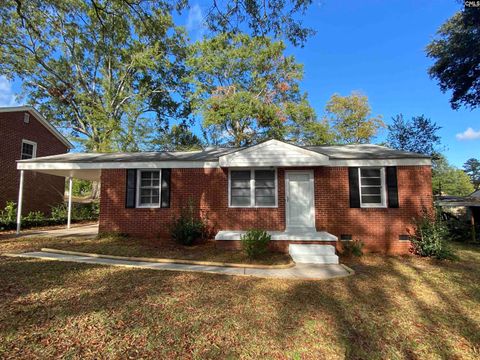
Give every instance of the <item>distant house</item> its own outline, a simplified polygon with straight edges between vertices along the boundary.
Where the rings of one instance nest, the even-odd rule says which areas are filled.
[[[251,228],[264,229],[272,233],[272,247],[286,252],[290,244],[298,244],[318,245],[333,245],[332,250],[344,241],[359,239],[365,243],[365,250],[393,253],[407,253],[410,246],[407,229],[411,228],[414,217],[421,216],[423,208],[432,209],[431,161],[429,157],[419,154],[394,150],[376,145],[314,146],[298,146],[276,140],[271,140],[245,148],[218,148],[187,152],[168,152],[67,154],[20,161],[17,169],[101,181],[100,210],[100,232],[120,232],[160,240],[169,240],[169,226],[173,217],[178,216],[182,208],[191,202],[196,213],[205,215],[216,235],[214,239],[219,246],[230,248],[239,247],[241,234]]]
[[[52,155],[63,154],[73,147],[71,143],[66,139],[43,117],[32,107],[26,106],[0,108],[0,209],[4,208],[7,201],[17,202],[19,185],[19,172],[16,167],[16,160],[25,160]],[[25,189],[24,206],[24,214],[33,211],[41,211],[48,214],[52,206],[63,201],[65,182],[65,178],[38,173],[30,173],[25,175],[24,184]]]

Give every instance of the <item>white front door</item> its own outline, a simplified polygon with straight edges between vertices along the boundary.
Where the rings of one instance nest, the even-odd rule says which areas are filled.
[[[288,229],[295,228],[304,228],[315,229],[314,212],[314,179],[312,171],[286,171],[286,224]]]

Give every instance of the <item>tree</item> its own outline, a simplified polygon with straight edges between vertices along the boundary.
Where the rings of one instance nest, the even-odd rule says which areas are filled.
[[[380,128],[384,126],[381,116],[372,117],[370,106],[368,102],[368,97],[357,92],[353,92],[350,96],[342,96],[336,93],[331,97],[326,106],[327,120],[331,125],[335,135],[336,142],[347,144],[358,144],[369,143],[376,134]]]
[[[316,33],[310,28],[304,27],[297,15],[304,15],[313,2],[312,0],[296,0],[292,1],[278,0],[253,1],[249,0],[227,1],[213,0],[208,10],[205,18],[205,22],[209,29],[215,33],[224,33],[228,32],[237,34],[249,27],[252,36],[257,37],[272,36],[276,38],[285,37],[295,46],[304,44],[308,37]]]
[[[186,54],[186,42],[182,30],[174,26],[170,13],[172,9],[168,2],[108,0],[28,0],[5,0],[0,6],[0,51],[2,55],[0,74],[21,79],[30,102],[37,105],[48,118],[66,131],[88,151],[141,150],[157,127],[164,128],[171,118],[182,119],[189,113],[189,106],[181,100],[187,85],[182,82],[186,70],[183,62]]]
[[[283,42],[272,42],[268,37],[253,37],[243,34],[222,34],[214,38],[205,40],[196,44],[188,61],[191,71],[190,81],[194,87],[190,96],[193,109],[203,117],[203,125],[212,143],[245,146],[269,138],[284,139],[288,137],[293,128],[302,122],[312,121],[316,116],[307,101],[306,95],[300,92],[299,83],[303,75],[303,67],[295,62],[294,56],[284,56],[285,46]]]
[[[439,155],[433,166],[432,173],[432,182],[433,194],[438,195],[465,196],[473,192],[473,185],[471,184],[469,176],[462,170],[456,168],[449,164],[447,160],[443,155]]]
[[[471,158],[467,160],[463,166],[465,172],[470,178],[471,182],[476,190],[480,190],[480,163],[479,159]]]
[[[438,81],[440,88],[443,92],[451,91],[452,93],[450,102],[453,109],[457,109],[463,105],[472,108],[478,107],[480,103],[480,8],[465,8],[465,10],[458,12],[444,24],[441,27],[437,33],[438,37],[431,42],[427,47],[427,55],[435,61],[429,70],[430,76]]]
[[[403,115],[400,114],[392,118],[393,122],[387,126],[388,130],[387,142],[389,146],[395,149],[419,153],[431,156],[438,154],[437,146],[441,144],[441,139],[437,132],[442,128],[423,115],[419,116],[414,116],[410,121],[405,121]]]
[[[203,144],[200,138],[191,132],[187,125],[183,124],[178,125],[173,125],[170,130],[166,131],[159,139],[153,141],[154,144],[159,146],[160,150],[165,151],[183,151],[200,150]]]

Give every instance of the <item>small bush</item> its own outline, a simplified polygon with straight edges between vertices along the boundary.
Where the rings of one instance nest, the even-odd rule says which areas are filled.
[[[242,248],[248,258],[252,259],[257,258],[264,254],[268,251],[268,245],[271,239],[271,237],[266,231],[257,229],[248,230],[247,233],[241,236]]]
[[[46,218],[43,212],[39,211],[31,211],[27,216],[23,217],[23,220],[32,221],[40,221],[46,219]]]
[[[348,241],[342,242],[342,255],[350,257],[351,256],[360,257],[363,255],[363,251],[364,243],[360,240],[351,240],[353,241]]]
[[[12,201],[7,201],[6,205],[3,211],[0,211],[0,221],[7,223],[7,222],[11,222],[16,220],[16,216],[17,210],[16,203]]]
[[[413,252],[419,256],[428,257],[433,257],[439,259],[454,259],[455,256],[453,251],[446,241],[449,233],[447,227],[444,222],[443,223],[438,215],[430,214],[424,211],[424,213],[420,218],[415,220],[414,231],[410,236],[410,240],[412,244]]]
[[[83,203],[85,204],[78,203],[72,204],[72,219],[79,220],[94,220],[98,219],[99,207],[97,202],[92,202],[90,203]],[[58,205],[51,208],[51,218],[57,220],[66,220],[68,215],[68,205],[65,203],[63,203]]]
[[[203,219],[194,215],[194,208],[193,204],[189,201],[189,205],[181,210],[180,216],[172,221],[171,228],[171,235],[172,239],[181,244],[189,246],[194,244],[195,242],[204,238],[207,230],[207,225]]]

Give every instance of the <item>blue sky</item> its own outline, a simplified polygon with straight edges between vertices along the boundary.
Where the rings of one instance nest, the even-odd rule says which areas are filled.
[[[423,114],[442,126],[441,134],[448,159],[459,168],[470,157],[480,158],[480,109],[471,111],[467,109],[451,110],[449,102],[449,94],[442,94],[437,84],[428,77],[427,70],[432,61],[425,56],[424,49],[433,37],[439,26],[460,9],[460,4],[454,0],[391,0],[387,1],[377,0],[348,1],[344,0],[326,0],[314,3],[304,20],[306,25],[315,29],[318,33],[308,40],[304,48],[288,47],[287,52],[294,55],[299,62],[304,64],[305,77],[301,88],[308,93],[310,102],[321,117],[326,103],[333,93],[347,95],[353,91],[360,91],[368,96],[374,115],[381,114],[388,124],[393,116],[402,112],[406,118]],[[199,39],[204,33],[201,23],[206,7],[194,2],[189,12],[180,18],[188,28],[192,39]],[[0,77],[0,106],[15,105],[14,95],[20,91],[18,82],[10,83]],[[385,138],[385,130],[376,140],[380,142]]]

